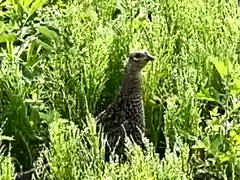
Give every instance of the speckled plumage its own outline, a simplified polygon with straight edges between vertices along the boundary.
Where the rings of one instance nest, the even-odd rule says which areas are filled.
[[[102,125],[104,134],[106,138],[107,142],[108,151],[112,152],[113,151],[119,155],[123,155],[125,146],[124,147],[125,137],[127,136],[142,148],[145,149],[145,146],[142,139],[142,134],[145,130],[145,120],[144,109],[141,92],[141,83],[142,79],[141,71],[149,60],[153,60],[153,57],[146,51],[141,50],[131,53],[128,57],[128,61],[125,67],[125,71],[124,76],[122,80],[120,89],[120,93],[116,101],[109,105],[107,109],[102,112],[96,117],[97,125]]]

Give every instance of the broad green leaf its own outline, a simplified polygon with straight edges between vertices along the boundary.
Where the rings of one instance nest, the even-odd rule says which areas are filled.
[[[223,62],[218,60],[219,59],[214,58],[212,61],[215,67],[222,78],[224,79],[228,72],[228,68],[227,67]]]
[[[30,43],[28,47],[27,56],[27,65],[33,65],[31,64],[35,63],[35,59],[37,54],[37,52],[34,52],[36,46],[36,42],[34,41]]]
[[[209,101],[216,102],[216,100],[210,96],[210,94],[207,95],[202,93],[197,93],[196,98],[198,99],[205,100]]]
[[[36,41],[37,44],[42,46],[44,49],[48,50],[52,50],[52,46],[49,45],[45,43],[38,39]]]
[[[30,13],[29,16],[31,16],[38,8],[42,7],[45,2],[47,1],[45,0],[37,0],[33,3],[32,3],[29,13]]]
[[[156,105],[155,101],[151,99],[149,99],[148,102],[152,105]]]
[[[7,42],[12,42],[16,40],[16,35],[14,34],[4,34],[0,35],[0,43]]]
[[[38,26],[37,28],[39,32],[49,39],[51,40],[54,39],[56,40],[60,38],[59,37],[56,32],[53,31],[48,29],[46,26]]]

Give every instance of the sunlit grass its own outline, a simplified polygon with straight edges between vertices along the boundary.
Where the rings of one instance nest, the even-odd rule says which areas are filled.
[[[5,150],[1,155],[0,177],[7,179],[14,176],[14,169],[18,172],[36,168],[35,179],[182,179],[213,178],[238,179],[240,166],[239,139],[239,110],[240,76],[239,55],[240,25],[237,1],[195,1],[187,0],[151,1],[147,0],[133,1],[61,1],[45,0],[8,1],[0,2],[0,130],[4,136],[13,138],[10,145],[10,141],[3,141]],[[94,116],[106,108],[116,97],[123,71],[124,61],[129,51],[146,48],[157,59],[144,69],[143,92],[147,126],[146,135],[150,141],[148,153],[144,156],[138,148],[130,145],[129,160],[121,165],[104,161],[104,151],[99,140],[100,136],[95,129]]]

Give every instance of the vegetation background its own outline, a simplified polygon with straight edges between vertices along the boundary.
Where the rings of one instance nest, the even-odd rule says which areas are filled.
[[[240,89],[240,22],[238,2],[234,0],[122,0],[23,0],[0,0],[0,180],[14,179],[17,173],[35,169],[34,179],[108,179],[144,179],[148,180],[159,179],[163,180],[188,179],[240,179],[240,103],[239,99]],[[124,164],[106,163],[103,157],[104,150],[100,146],[99,135],[95,130],[95,122],[93,117],[107,107],[116,97],[121,79],[125,57],[131,50],[146,49],[156,57],[156,61],[148,65],[144,71],[144,101],[146,114],[147,134],[149,141],[148,153],[144,156],[139,148],[129,144],[129,160]]]

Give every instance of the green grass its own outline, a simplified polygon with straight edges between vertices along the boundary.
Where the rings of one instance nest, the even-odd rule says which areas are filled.
[[[240,94],[240,28],[238,1],[194,0],[166,0],[162,1],[152,0],[127,1],[123,0],[105,0],[101,1],[91,0],[76,1],[34,0],[1,0],[0,5],[0,141],[0,179],[13,179],[17,172],[36,169],[35,179],[162,179],[240,179],[240,128],[239,124],[240,110],[239,98]],[[104,161],[104,151],[99,140],[101,136],[95,130],[94,116],[106,108],[116,97],[123,71],[125,55],[136,49],[147,49],[157,59],[144,69],[144,100],[147,130],[146,136],[150,140],[147,154],[143,155],[140,149],[129,143],[129,160],[121,165]],[[146,17],[151,14],[152,22]]]

